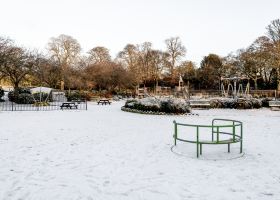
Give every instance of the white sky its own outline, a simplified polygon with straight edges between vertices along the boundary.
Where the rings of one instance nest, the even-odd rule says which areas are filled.
[[[78,40],[82,47],[84,52],[96,46],[104,46],[110,49],[110,53],[114,57],[126,44],[131,43],[136,44],[148,41],[152,42],[154,47],[163,50],[165,47],[164,40],[172,36],[179,36],[182,40],[187,49],[186,59],[199,63],[203,56],[214,53],[224,56],[231,52],[249,45],[259,36],[264,35],[266,31],[265,27],[274,19],[280,18],[280,0],[43,0],[0,0],[0,35],[9,37],[15,40],[19,44],[31,48],[45,49],[50,37],[56,37],[61,34],[69,35]]]

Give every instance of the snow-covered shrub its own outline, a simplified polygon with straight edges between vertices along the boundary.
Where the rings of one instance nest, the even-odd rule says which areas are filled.
[[[171,113],[178,114],[187,113],[191,112],[189,104],[185,100],[176,98],[166,98],[146,97],[148,98],[138,99],[131,99],[127,100],[124,107],[132,109],[146,112],[163,113]]]
[[[246,109],[261,108],[262,106],[262,101],[258,99],[254,98],[242,99],[221,98],[219,99],[212,99],[210,102],[211,109],[212,108],[225,108],[234,109],[239,108]]]
[[[272,101],[273,99],[274,98],[270,98],[266,97],[268,98],[263,98],[261,99],[262,107],[269,107],[269,101]]]

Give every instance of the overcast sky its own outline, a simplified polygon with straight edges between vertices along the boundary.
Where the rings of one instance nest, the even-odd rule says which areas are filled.
[[[0,0],[1,11],[0,14],[0,35],[9,37],[14,40],[19,44],[29,48],[37,48],[44,51],[50,38],[63,34],[69,35],[78,40],[82,47],[84,52],[96,46],[104,46],[110,49],[110,52],[113,57],[128,43],[137,44],[147,41],[152,42],[154,47],[163,50],[165,47],[164,40],[172,36],[179,36],[187,50],[186,59],[199,63],[202,57],[210,53],[214,53],[224,56],[231,52],[248,46],[259,36],[264,35],[266,31],[265,27],[274,19],[280,18],[280,0]]]

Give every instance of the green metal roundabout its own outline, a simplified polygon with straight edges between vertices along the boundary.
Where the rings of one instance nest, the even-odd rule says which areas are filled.
[[[196,145],[196,156],[198,159],[201,154],[202,156],[202,149],[203,145],[227,145],[227,152],[230,153],[231,149],[231,144],[240,143],[239,152],[242,155],[243,147],[243,123],[239,121],[235,120],[227,119],[213,119],[211,125],[202,125],[188,124],[178,123],[175,121],[173,121],[174,125],[174,136],[173,134],[174,142],[174,147],[176,147],[178,141],[189,143],[192,143]]]

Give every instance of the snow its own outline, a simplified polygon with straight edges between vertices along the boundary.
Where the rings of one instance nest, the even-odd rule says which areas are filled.
[[[267,109],[251,110],[193,110],[200,116],[176,116],[146,115],[124,112],[119,109],[125,102],[114,102],[109,106],[99,106],[94,103],[89,103],[89,111],[60,111],[0,112],[0,199],[7,200],[46,200],[50,199],[61,200],[91,199],[114,200],[173,200],[192,199],[207,200],[256,199],[260,200],[273,199],[280,199],[280,153],[279,149],[280,139],[280,112]],[[179,143],[175,153],[170,150],[173,144],[173,120],[184,123],[210,124],[212,119],[216,117],[234,119],[244,122],[244,156],[234,159],[230,159],[238,154],[239,145],[233,146],[233,153],[224,155],[227,150],[227,146],[203,146],[204,154],[200,159],[196,159],[194,144]],[[212,155],[223,155],[221,159],[212,159]]]

